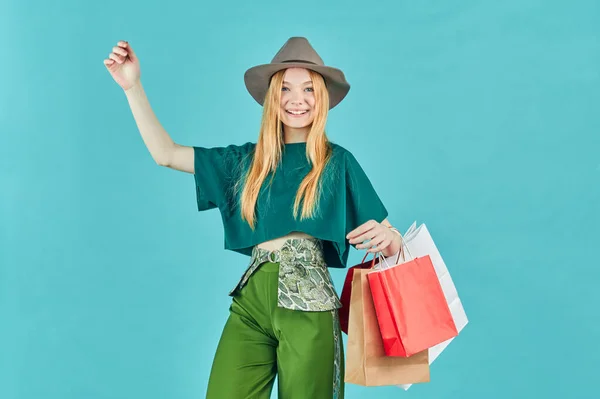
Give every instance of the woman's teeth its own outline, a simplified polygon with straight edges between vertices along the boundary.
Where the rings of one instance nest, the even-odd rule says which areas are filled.
[[[293,115],[301,115],[307,113],[308,111],[304,110],[306,111],[292,111],[288,110],[287,112]]]

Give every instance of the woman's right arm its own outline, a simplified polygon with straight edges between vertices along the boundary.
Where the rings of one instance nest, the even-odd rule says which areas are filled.
[[[119,41],[107,58],[104,60],[104,64],[113,78],[125,93],[139,131],[146,146],[157,164],[193,174],[194,170],[194,151],[193,147],[179,145],[174,142],[159,122],[150,105],[140,80],[141,75],[140,62],[133,49],[127,41]]]
[[[180,145],[174,142],[161,124],[153,111],[140,81],[125,91],[126,96],[139,131],[145,144],[154,160],[159,165],[168,167],[172,169],[194,174],[194,153],[192,147]]]

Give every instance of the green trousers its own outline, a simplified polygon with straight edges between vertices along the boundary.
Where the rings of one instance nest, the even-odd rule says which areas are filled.
[[[269,399],[277,375],[279,399],[344,399],[344,354],[337,310],[317,312],[310,312],[286,309],[277,306],[278,262],[264,262],[254,273],[238,295],[234,296],[230,308],[230,313],[217,348],[210,375],[206,399]]]

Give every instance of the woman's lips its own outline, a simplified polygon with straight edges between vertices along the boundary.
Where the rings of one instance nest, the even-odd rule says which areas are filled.
[[[296,114],[292,113],[288,110],[286,110],[286,114],[291,117],[294,118],[299,118],[304,116],[308,114],[310,112],[307,110],[303,110],[305,111],[301,114]]]

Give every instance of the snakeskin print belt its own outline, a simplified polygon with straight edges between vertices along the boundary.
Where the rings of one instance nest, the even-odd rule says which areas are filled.
[[[233,296],[240,292],[247,282],[262,263],[267,262],[279,263],[278,290],[278,306],[292,310],[315,311],[325,311],[340,308],[341,303],[333,285],[330,274],[323,256],[323,250],[322,241],[317,238],[288,238],[279,249],[271,251],[257,246],[253,248],[249,266],[234,289],[228,295]]]

